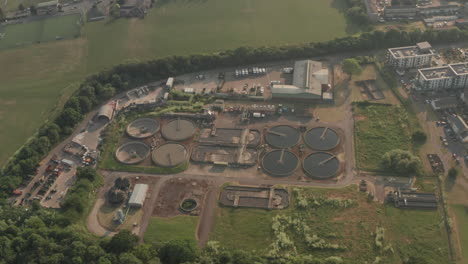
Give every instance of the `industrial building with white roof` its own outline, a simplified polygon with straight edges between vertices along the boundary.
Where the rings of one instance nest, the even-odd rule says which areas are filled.
[[[147,191],[148,189],[148,185],[146,184],[136,184],[129,200],[129,206],[132,207],[138,207],[136,208],[142,207],[145,200]]]
[[[293,79],[292,85],[277,84],[273,84],[271,88],[272,95],[272,99],[276,99],[280,98],[283,99],[288,98],[304,100],[322,100],[324,94],[325,94],[324,90],[328,90],[330,88],[329,81],[329,72],[327,68],[323,68],[321,62],[309,60],[302,60],[300,61],[296,61],[294,66]],[[326,98],[332,97],[327,92]]]

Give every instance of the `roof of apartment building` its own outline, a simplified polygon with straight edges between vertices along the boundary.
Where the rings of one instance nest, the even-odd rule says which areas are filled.
[[[444,66],[440,67],[428,68],[420,69],[418,70],[423,77],[427,80],[441,79],[446,78],[451,78],[456,75],[455,74],[453,70],[448,66]]]
[[[396,58],[411,57],[422,55],[433,54],[432,50],[431,49],[431,45],[427,42],[422,42],[418,43],[414,46],[399,47],[395,48],[390,48],[389,50],[392,55]]]
[[[468,63],[464,62],[462,63],[451,64],[448,66],[450,66],[455,73],[455,74],[459,75],[463,75],[468,74]]]

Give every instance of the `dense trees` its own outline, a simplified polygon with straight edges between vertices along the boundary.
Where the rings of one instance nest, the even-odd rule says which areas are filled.
[[[455,181],[457,177],[459,172],[458,171],[455,167],[453,167],[449,169],[448,174],[448,180],[453,181]]]
[[[343,71],[348,74],[351,75],[357,75],[361,73],[362,72],[362,68],[359,64],[357,60],[352,58],[348,58],[343,61]]]
[[[156,248],[146,245],[136,246],[136,237],[128,231],[123,231],[115,235],[112,239],[102,240],[82,231],[82,227],[72,225],[67,227],[60,214],[43,209],[38,209],[34,211],[16,207],[4,206],[0,208],[1,219],[0,223],[0,263],[45,263],[50,264],[101,263],[123,264],[138,263],[159,263]],[[115,244],[126,246],[121,253],[113,251]]]
[[[368,17],[365,5],[363,1],[357,0],[346,0],[346,2],[348,6],[348,8],[345,14],[352,22],[358,25],[365,25],[370,23],[370,21]]]
[[[123,230],[118,233],[119,234],[114,235],[107,245],[108,250],[111,252],[118,253],[122,253],[127,252],[133,249],[137,245],[138,241],[138,237],[135,235],[130,232],[132,231],[127,230]]]
[[[408,151],[400,150],[401,149],[396,149],[388,152],[384,154],[381,164],[382,168],[391,172],[397,173],[402,175],[409,176],[419,173],[421,165],[421,162],[419,158]]]
[[[423,131],[417,130],[419,131],[415,131],[412,135],[412,140],[416,143],[422,144],[426,142],[427,138],[427,136]]]
[[[162,246],[159,252],[159,257],[163,264],[178,264],[193,261],[197,258],[197,246],[193,242],[186,240],[175,240],[167,243]]]

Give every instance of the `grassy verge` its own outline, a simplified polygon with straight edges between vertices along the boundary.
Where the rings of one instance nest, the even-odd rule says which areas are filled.
[[[378,171],[380,162],[383,155],[390,150],[397,149],[410,150],[412,146],[408,115],[404,108],[396,106],[373,104],[368,105],[354,105],[353,109],[355,118],[356,161],[359,168],[371,171]]]
[[[401,210],[369,201],[366,194],[358,192],[356,186],[352,186],[341,189],[329,189],[297,188],[290,192],[293,196],[291,205],[287,210],[271,211],[256,209],[238,209],[218,207],[216,216],[214,229],[210,239],[218,241],[224,246],[231,248],[238,248],[260,252],[275,252],[273,245],[281,241],[281,254],[286,254],[294,252],[312,255],[323,259],[332,256],[337,256],[343,259],[345,263],[353,264],[372,263],[378,258],[382,259],[380,263],[402,263],[408,259],[417,261],[413,263],[448,263],[448,248],[445,236],[445,231],[442,225],[440,211],[431,211]],[[384,234],[379,243],[376,242],[376,233],[379,228]]]
[[[466,263],[467,260],[468,262],[468,224],[467,226],[468,220],[468,211],[464,205],[452,205],[451,207],[456,216],[457,222],[458,235],[462,252],[462,262],[460,263]]]
[[[195,233],[199,217],[193,216],[188,216],[182,215],[169,218],[152,217],[149,224],[144,236],[144,241],[147,243],[160,244],[172,240],[192,240],[196,245]]]

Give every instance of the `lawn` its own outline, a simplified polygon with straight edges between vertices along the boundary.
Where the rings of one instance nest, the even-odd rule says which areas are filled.
[[[164,243],[171,240],[191,240],[196,244],[195,232],[196,230],[199,217],[195,216],[189,216],[182,215],[169,218],[152,217],[149,224],[144,236],[144,241],[147,243],[153,243],[157,244]]]
[[[6,34],[0,41],[0,49],[3,49],[21,46],[29,45],[34,43],[43,42],[55,41],[57,38],[64,39],[76,38],[80,36],[81,25],[80,24],[80,15],[76,14],[74,15],[70,15],[54,17],[21,24],[16,24],[8,25],[0,29],[0,32]]]
[[[0,72],[0,120],[3,124],[0,128],[0,142],[6,142],[0,151],[0,164],[4,163],[9,156],[23,144],[50,115],[62,99],[71,93],[86,76],[111,66],[128,61],[146,60],[171,55],[182,54],[204,53],[236,48],[243,45],[248,46],[279,45],[328,40],[346,35],[348,26],[342,13],[338,9],[343,7],[343,0],[290,0],[242,0],[238,1],[222,0],[190,1],[175,1],[153,8],[144,19],[120,19],[116,21],[99,21],[85,24],[80,38],[72,40],[55,41],[0,51],[0,60],[4,66]],[[54,32],[61,28],[43,32],[44,37],[65,36]]]
[[[294,202],[289,209],[278,211],[270,211],[255,209],[247,209],[217,208],[214,230],[211,235],[210,240],[218,241],[228,248],[238,248],[260,252],[275,252],[272,246],[279,241],[293,241],[290,245],[280,250],[280,254],[286,254],[294,251],[322,258],[337,256],[343,258],[344,262],[352,264],[373,263],[377,257],[381,257],[383,263],[402,263],[406,258],[413,257],[417,263],[448,263],[448,252],[447,237],[443,227],[440,223],[441,217],[439,211],[432,211],[402,210],[372,202],[368,202],[366,195],[357,191],[356,185],[341,189],[324,189],[302,188],[294,190]],[[384,236],[380,247],[376,242],[376,234],[377,228],[383,228]],[[284,234],[277,237],[275,230],[280,230]],[[300,200],[307,200],[306,205],[299,205]]]
[[[458,234],[462,251],[462,255],[464,262],[463,261],[460,263],[466,263],[468,260],[468,211],[464,205],[451,205],[451,207],[453,211],[456,215]]]
[[[390,150],[396,149],[411,150],[411,135],[408,118],[408,114],[403,107],[397,106],[382,105],[376,104],[370,104],[365,106],[354,105],[353,109],[355,121],[355,127],[356,157],[357,165],[360,169],[372,171],[378,171],[380,162],[383,155]]]

